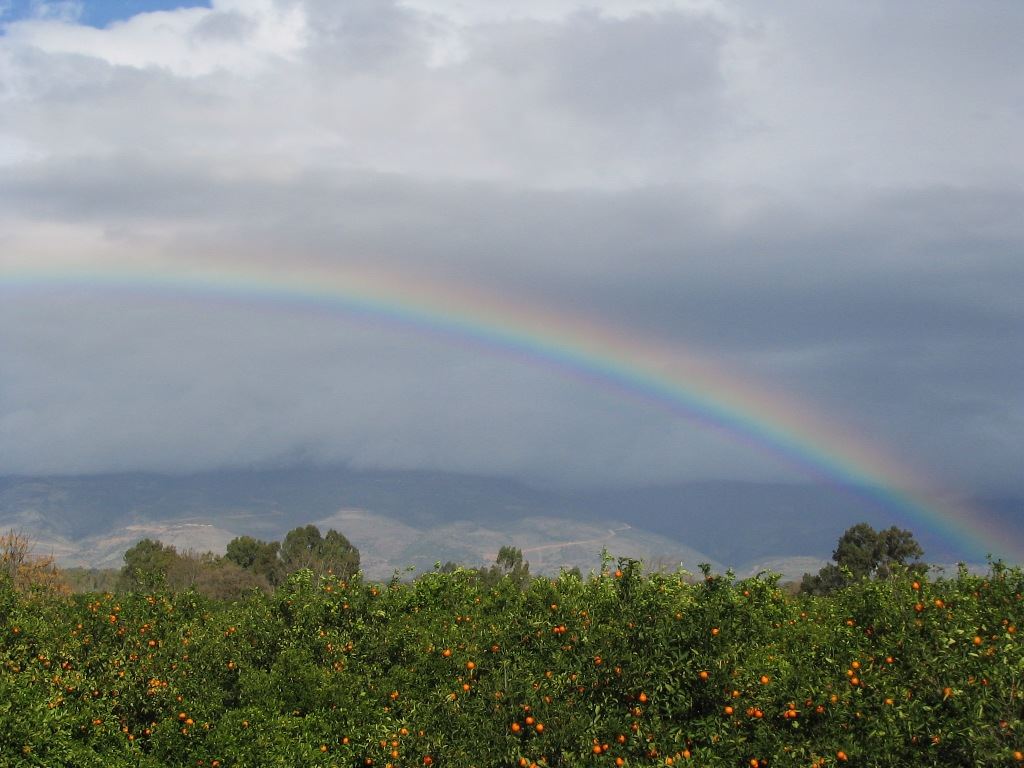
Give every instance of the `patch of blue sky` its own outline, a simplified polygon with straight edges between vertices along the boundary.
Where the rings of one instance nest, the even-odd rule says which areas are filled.
[[[0,0],[0,25],[24,19],[42,18],[59,19],[100,28],[104,27],[114,22],[128,19],[140,13],[188,7],[210,7],[210,2],[203,0]]]

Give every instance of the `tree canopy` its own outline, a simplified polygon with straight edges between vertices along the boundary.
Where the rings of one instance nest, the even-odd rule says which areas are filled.
[[[313,525],[293,529],[286,536],[280,548],[280,556],[285,572],[290,573],[303,568],[310,568],[317,577],[332,573],[342,578],[347,578],[359,571],[360,561],[359,551],[344,535],[333,529],[329,529],[323,537],[318,528]]]
[[[123,556],[125,563],[121,574],[122,582],[128,589],[149,588],[168,581],[171,569],[178,557],[175,547],[164,544],[154,539],[144,538],[126,551]]]
[[[225,557],[244,569],[249,570],[264,577],[272,587],[281,583],[284,571],[282,563],[279,558],[280,542],[267,542],[248,536],[242,536],[234,539],[228,543]]]
[[[882,531],[877,531],[867,523],[858,523],[845,531],[838,541],[832,556],[834,563],[826,566],[815,575],[805,573],[799,591],[810,594],[825,595],[847,586],[851,581],[858,581],[865,578],[887,578],[893,566],[898,564],[912,568],[924,568],[925,564],[916,560],[923,555],[923,551],[911,532],[893,526]]]
[[[495,564],[487,568],[478,569],[480,576],[484,583],[493,585],[506,576],[522,586],[529,581],[529,562],[524,560],[522,550],[512,546],[502,546],[496,557]]]
[[[346,579],[359,571],[360,558],[358,549],[342,534],[332,529],[323,536],[316,526],[308,525],[294,529],[287,534],[283,543],[263,541],[250,536],[240,536],[229,542],[223,557],[210,553],[178,552],[175,547],[153,539],[142,539],[124,553],[124,564],[120,576],[120,588],[131,590],[148,589],[162,585],[175,590],[194,589],[216,598],[233,598],[253,589],[269,590],[282,584],[288,574],[304,568],[311,569],[317,578],[331,573]]]
[[[252,570],[244,568],[230,558],[217,556],[212,553],[178,552],[175,547],[147,538],[140,541],[124,553],[125,564],[122,568],[119,581],[121,588],[130,590],[149,589],[159,586],[165,586],[175,590],[194,589],[216,599],[234,599],[253,589],[268,589],[270,585],[265,578]]]

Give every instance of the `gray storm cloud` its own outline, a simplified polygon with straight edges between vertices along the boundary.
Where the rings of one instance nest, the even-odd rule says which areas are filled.
[[[247,261],[299,273],[305,267],[366,265],[485,291],[703,353],[748,382],[764,382],[966,491],[1020,490],[1019,463],[1024,451],[1024,230],[1022,60],[1024,9],[1015,4],[905,4],[578,3],[313,2],[267,0],[143,15],[100,31],[53,19],[11,23],[0,42],[0,474],[150,469],[171,471],[306,461],[380,467],[427,467],[589,483],[793,476],[769,457],[645,404],[491,351],[357,317],[181,297],[15,288],[3,275],[44,266],[199,263],[236,269]]]

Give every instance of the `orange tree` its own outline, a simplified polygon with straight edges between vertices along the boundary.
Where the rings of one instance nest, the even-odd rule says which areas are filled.
[[[272,595],[255,592],[236,602],[215,602],[194,593],[147,592],[72,596],[16,589],[0,581],[0,752],[7,764],[46,766],[480,766],[641,766],[1024,765],[1020,695],[1024,657],[1018,638],[1024,576],[996,562],[987,574],[929,580],[908,571],[850,585],[830,597],[786,597],[771,576],[742,580],[707,573],[693,584],[681,574],[643,574],[638,563],[621,559],[587,580],[566,572],[557,578],[503,579],[489,586],[474,571],[430,572],[411,582],[371,583],[298,571]]]

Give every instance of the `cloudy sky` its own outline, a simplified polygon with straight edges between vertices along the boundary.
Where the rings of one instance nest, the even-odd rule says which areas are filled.
[[[563,315],[644,342],[699,355],[734,380],[798,404],[960,493],[1024,493],[1024,4],[1017,2],[749,2],[722,0],[224,0],[185,9],[157,0],[62,2],[0,0],[0,474],[210,469],[309,462],[491,473],[547,482],[631,484],[710,478],[801,480],[771,454],[646,403],[512,355],[376,318],[174,291],[116,291],[96,285],[24,286],[15,277],[36,270],[223,268],[237,274],[254,267],[290,276],[368,269]]]

